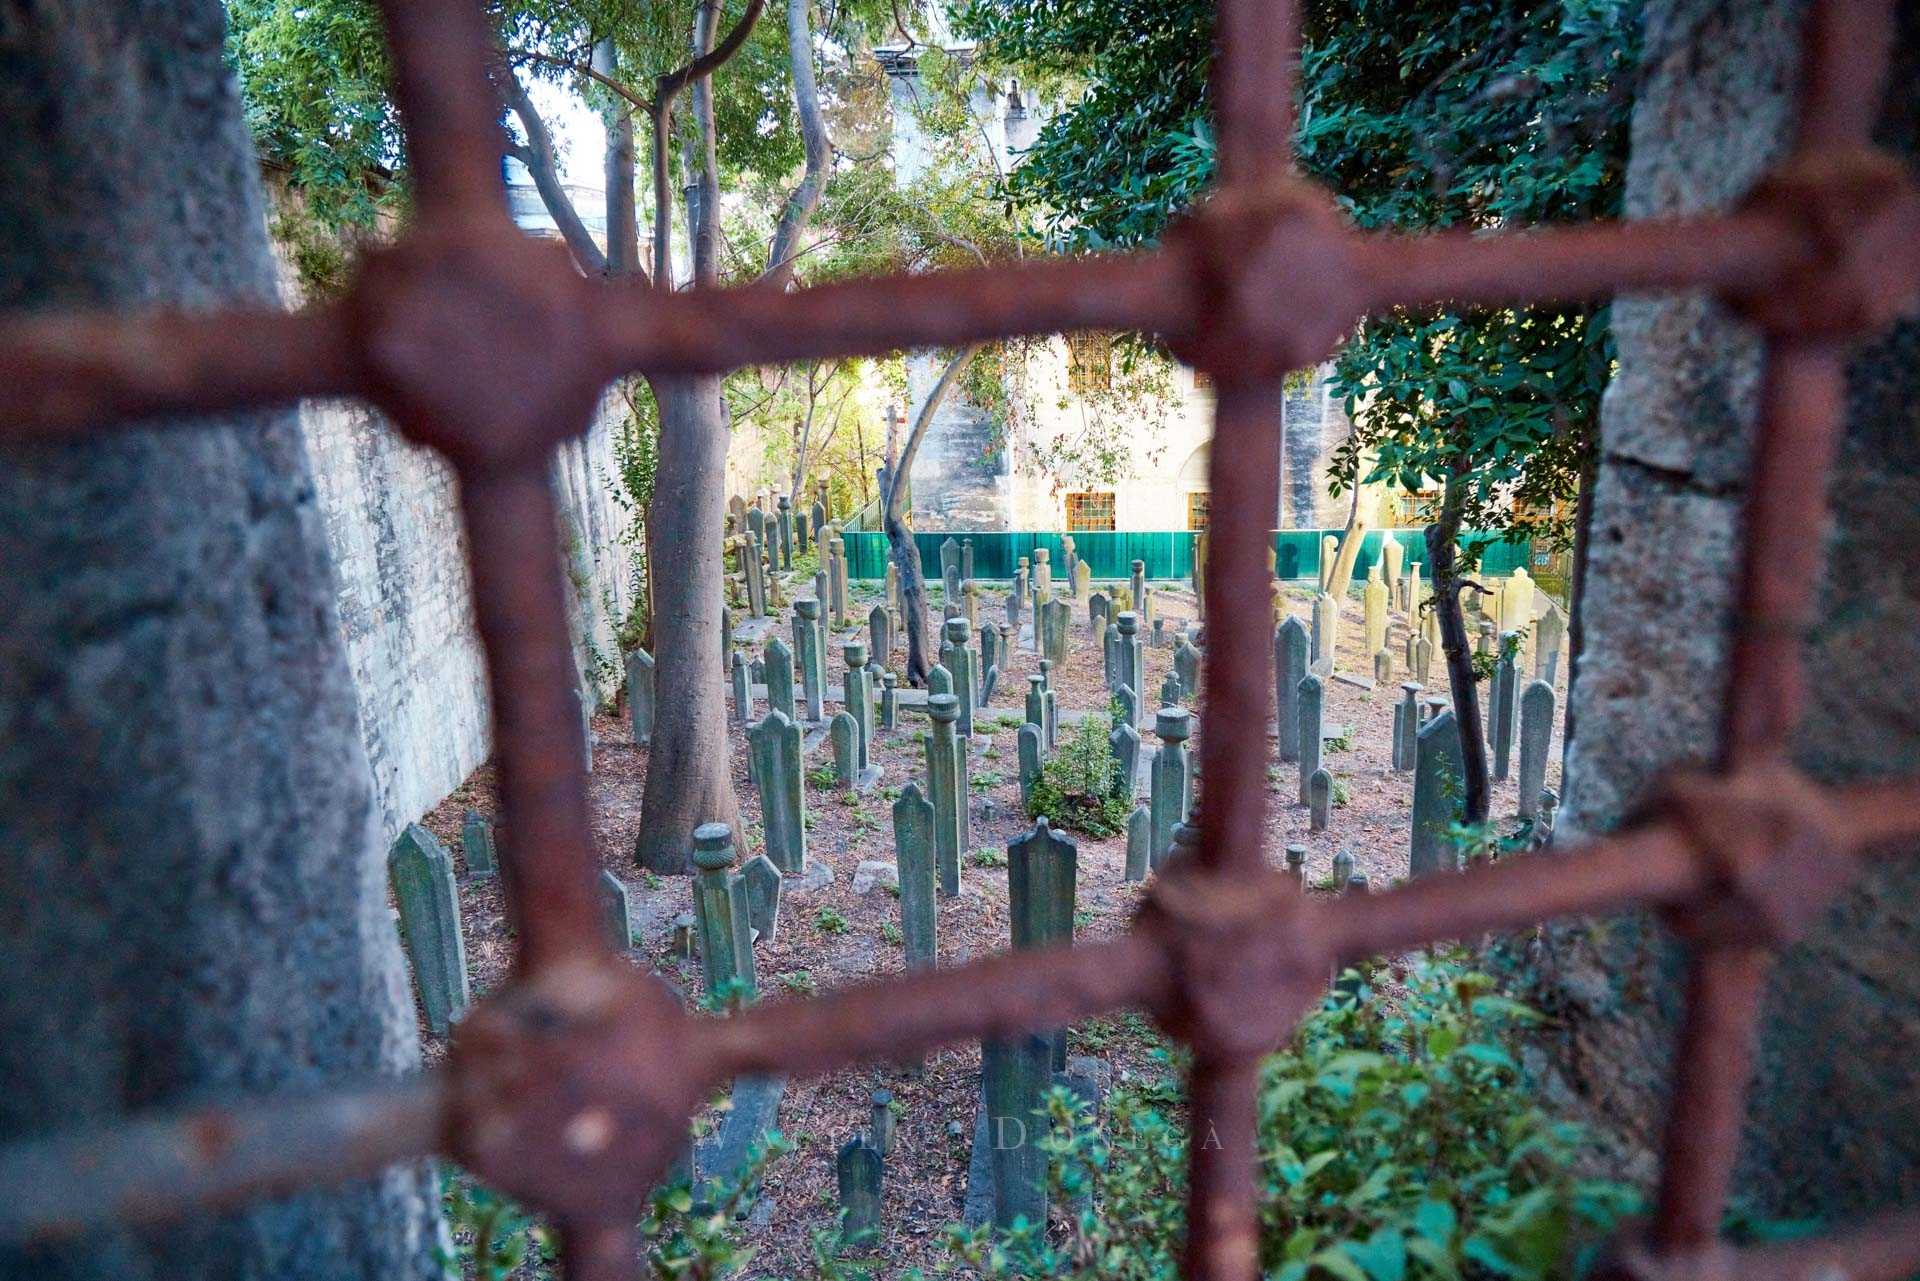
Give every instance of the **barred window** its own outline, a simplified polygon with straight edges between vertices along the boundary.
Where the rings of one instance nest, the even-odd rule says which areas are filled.
[[[1066,495],[1066,523],[1068,532],[1110,532],[1116,529],[1114,495],[1110,492],[1077,492]]]

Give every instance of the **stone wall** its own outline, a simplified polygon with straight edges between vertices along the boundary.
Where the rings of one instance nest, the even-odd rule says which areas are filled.
[[[446,795],[491,755],[484,658],[471,621],[469,580],[455,478],[441,460],[399,438],[376,412],[356,403],[312,402],[300,416],[337,578],[339,612],[385,835],[390,838]],[[615,629],[631,607],[630,556],[621,539],[627,524],[609,489],[614,470],[609,411],[586,437],[560,451],[553,473],[566,523],[554,544],[566,557],[579,663],[602,700],[618,690]]]
[[[1621,369],[1603,407],[1603,458],[1594,495],[1582,605],[1586,638],[1573,687],[1562,831],[1605,829],[1625,815],[1671,762],[1711,756],[1726,687],[1727,630],[1759,372],[1758,343],[1708,301],[1693,297],[1623,301],[1614,310]],[[1836,905],[1823,927],[1784,957],[1772,983],[1740,1177],[1742,1190],[1770,1213],[1837,1217],[1920,1194],[1920,863],[1880,863]],[[1835,483],[1819,618],[1809,648],[1813,697],[1795,755],[1823,779],[1920,772],[1920,587],[1913,572],[1920,543],[1920,327],[1910,321],[1854,359],[1848,428]],[[1648,9],[1649,74],[1635,115],[1627,204],[1635,218],[1728,206],[1779,152],[1787,134],[1800,5],[1782,1],[1653,0]],[[1637,919],[1552,930],[1537,946],[1542,1000],[1566,1020],[1556,1055],[1562,1081],[1582,1093],[1634,1153],[1656,1147],[1677,1003],[1677,956],[1657,925]],[[1920,140],[1920,12],[1907,4],[1883,139],[1912,157]]]

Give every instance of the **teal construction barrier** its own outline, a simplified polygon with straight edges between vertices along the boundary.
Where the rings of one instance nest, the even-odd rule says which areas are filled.
[[[1129,578],[1133,560],[1142,560],[1149,580],[1182,580],[1191,578],[1195,533],[1188,531],[1075,532],[1076,553],[1090,565],[1094,580],[1115,581]],[[941,546],[949,537],[973,544],[974,578],[985,580],[1011,580],[1023,556],[1031,563],[1035,547],[1047,547],[1057,574],[1064,555],[1061,533],[992,531],[970,532],[935,531],[914,534],[926,576],[938,578]],[[1277,577],[1286,581],[1317,582],[1324,537],[1340,538],[1341,529],[1277,531],[1274,535]],[[881,579],[885,573],[887,542],[883,532],[849,531],[844,536],[850,578]],[[1371,532],[1365,536],[1356,561],[1355,579],[1365,579],[1389,536],[1403,545],[1406,565],[1426,562],[1425,534],[1419,528]],[[1530,561],[1530,543],[1496,540],[1483,553],[1480,573],[1507,574]]]

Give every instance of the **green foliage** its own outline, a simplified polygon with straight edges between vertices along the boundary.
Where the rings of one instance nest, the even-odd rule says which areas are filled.
[[[843,913],[831,906],[822,906],[815,914],[814,923],[821,932],[831,935],[845,935],[849,929],[849,924]]]
[[[817,982],[808,970],[795,970],[781,973],[777,978],[782,987],[791,992],[802,995],[813,995],[817,990]]]
[[[994,847],[981,847],[972,851],[968,857],[973,866],[984,868],[998,868],[1007,866],[1007,856],[1004,850]]]
[[[1101,838],[1123,831],[1129,815],[1130,789],[1108,742],[1109,723],[1102,717],[1087,715],[1044,764],[1031,792],[1028,809],[1030,817],[1045,817],[1054,826]]]
[[[657,406],[651,394],[637,394],[632,380],[618,385],[628,412],[613,431],[611,443],[617,472],[608,492],[615,503],[630,517],[622,537],[628,551],[632,608],[617,630],[622,649],[638,648],[647,632],[650,620],[647,611],[647,528],[658,468],[659,423]]]
[[[1261,1274],[1279,1281],[1456,1281],[1463,1276],[1528,1281],[1579,1274],[1590,1264],[1595,1243],[1636,1207],[1637,1195],[1621,1185],[1582,1178],[1575,1169],[1581,1131],[1541,1112],[1515,1061],[1516,1033],[1538,1016],[1496,992],[1490,980],[1449,958],[1417,961],[1394,1001],[1374,1000],[1363,977],[1349,972],[1344,989],[1306,1019],[1290,1047],[1264,1063],[1260,1094]],[[1052,1281],[1155,1281],[1175,1275],[1183,1231],[1188,1134],[1182,1122],[1184,1097],[1170,1076],[1116,1086],[1100,1125],[1064,1090],[1049,1097],[1051,1175],[1058,1204],[1091,1196],[1091,1206],[1074,1215],[1062,1240],[1034,1231],[953,1230],[952,1246],[961,1263],[985,1277],[1045,1277]]]
[[[475,1281],[502,1281],[533,1256],[543,1265],[551,1266],[555,1258],[549,1233],[512,1202],[447,1165],[439,1167],[442,1206],[446,1219],[453,1251],[439,1254],[443,1273],[451,1281],[470,1276]]]

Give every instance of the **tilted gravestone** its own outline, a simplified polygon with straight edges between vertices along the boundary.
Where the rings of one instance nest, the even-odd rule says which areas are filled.
[[[1199,649],[1183,636],[1175,647],[1172,669],[1180,684],[1182,702],[1191,703],[1197,698],[1201,667],[1201,655]]]
[[[645,649],[637,649],[626,654],[625,667],[630,722],[634,744],[649,745],[654,724],[655,712],[654,659]]]
[[[1155,731],[1161,742],[1151,769],[1150,804],[1152,819],[1151,865],[1156,871],[1164,866],[1172,850],[1174,826],[1186,820],[1191,792],[1186,744],[1191,732],[1191,715],[1185,708],[1161,708],[1155,717]]]
[[[624,883],[609,870],[602,869],[599,880],[599,889],[604,926],[610,941],[617,951],[625,952],[633,946],[633,931],[629,893]]]
[[[937,915],[935,900],[938,872],[934,806],[915,781],[907,783],[893,805],[894,832],[901,907],[901,928],[907,968],[933,968],[937,960]]]
[[[1042,731],[1039,725],[1030,721],[1021,726],[1017,734],[1018,762],[1018,775],[1023,813],[1031,811],[1033,789],[1041,774],[1042,756]]]
[[[1130,881],[1144,881],[1151,868],[1151,812],[1148,805],[1142,804],[1134,807],[1128,819],[1125,864],[1125,880]]]
[[[464,942],[451,857],[439,840],[421,824],[409,824],[389,850],[388,869],[402,936],[427,1024],[436,1035],[447,1036],[453,1023],[464,1013],[470,999]]]
[[[1041,653],[1050,662],[1063,665],[1068,654],[1071,608],[1064,600],[1049,600],[1040,607],[1038,620],[1041,633]]]
[[[784,878],[778,866],[764,853],[746,861],[739,874],[743,885],[750,929],[756,943],[763,945],[776,941]]]
[[[1519,790],[1518,815],[1522,818],[1534,818],[1538,811],[1540,795],[1543,789],[1553,726],[1556,700],[1552,686],[1544,680],[1536,679],[1529,682],[1520,699],[1518,784]]]
[[[863,1136],[855,1135],[839,1149],[836,1164],[836,1174],[841,1216],[841,1249],[848,1252],[863,1250],[875,1244],[881,1221],[881,1190],[884,1168],[883,1156]]]
[[[751,942],[750,914],[744,878],[735,870],[736,857],[729,825],[723,823],[705,823],[695,829],[693,858],[694,872],[693,894],[706,992],[711,995],[738,981],[745,996],[752,997],[757,986]]]
[[[1008,843],[1009,908],[1012,943],[1016,949],[1035,949],[1070,942],[1073,936],[1077,878],[1077,847],[1071,839],[1052,831],[1046,818],[1041,816],[1027,834]],[[1050,1034],[1053,1045],[1053,1066],[1056,1071],[1065,1068],[1066,1035],[1063,1028]]]
[[[1308,782],[1313,772],[1322,767],[1324,686],[1318,675],[1310,673],[1299,682],[1299,716],[1300,722],[1297,757],[1300,771],[1298,801],[1301,805],[1308,803]]]
[[[803,599],[796,602],[793,626],[796,653],[807,710],[807,720],[816,723],[825,718],[824,706],[825,673],[823,632],[821,627],[820,601]]]
[[[797,875],[805,870],[807,852],[805,822],[803,743],[800,726],[775,708],[749,734],[754,777],[761,804],[763,829],[767,854],[778,870]]]
[[[858,784],[860,773],[858,761],[860,731],[856,719],[848,712],[843,710],[835,713],[829,723],[829,733],[835,776],[835,786],[841,790],[854,790]]]
[[[1278,751],[1281,762],[1297,761],[1300,741],[1299,720],[1299,683],[1309,672],[1309,640],[1306,627],[1297,618],[1290,616],[1275,630],[1274,651],[1276,686]]]
[[[493,829],[489,821],[478,810],[468,809],[463,818],[461,842],[468,873],[473,876],[494,875],[498,870],[498,860]]]
[[[1458,723],[1449,709],[1437,712],[1418,730],[1409,871],[1413,878],[1458,868],[1458,851],[1446,833],[1456,817],[1458,791],[1464,775],[1463,754]]]
[[[1323,767],[1315,770],[1308,780],[1308,799],[1310,823],[1310,831],[1323,831],[1328,827],[1332,800],[1333,779],[1330,773]]]
[[[794,721],[798,720],[795,694],[793,652],[781,637],[775,636],[768,643],[764,652],[763,663],[769,708]]]
[[[950,897],[960,893],[960,861],[966,828],[965,803],[965,777],[956,727],[959,714],[958,699],[951,693],[930,694],[926,705],[933,724],[927,743],[929,797],[934,807],[934,825],[941,894]]]

